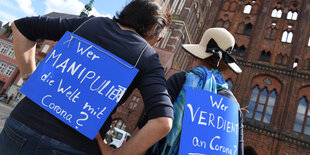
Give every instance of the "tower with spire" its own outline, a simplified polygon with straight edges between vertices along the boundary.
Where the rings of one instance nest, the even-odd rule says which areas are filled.
[[[84,8],[80,14],[80,17],[88,17],[89,13],[92,9],[92,5],[94,1],[95,0],[91,0],[88,4],[86,4]]]

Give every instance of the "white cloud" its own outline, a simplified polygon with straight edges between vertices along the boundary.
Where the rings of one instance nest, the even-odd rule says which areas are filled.
[[[32,6],[32,0],[16,0],[17,3],[19,7],[25,14],[29,16],[33,16],[37,15],[35,12],[33,7]]]
[[[0,14],[1,20],[3,23],[4,24],[8,22],[12,22],[17,19],[18,19],[18,18],[6,12],[0,11]]]
[[[76,15],[80,15],[81,12],[84,8],[84,4],[78,0],[46,0],[45,4],[46,6],[45,14],[52,12],[58,12],[72,14]],[[100,14],[95,8],[92,8],[92,10],[90,13],[90,15],[99,16],[103,16],[112,18],[110,17],[112,16],[108,14],[106,15]]]
[[[46,0],[45,5],[46,5],[46,9],[45,14],[52,12],[57,12],[66,13],[70,14],[79,15],[82,10],[83,10],[84,6],[84,4],[78,0]]]
[[[94,8],[92,8],[91,13],[90,11],[89,15],[93,15],[97,17],[102,17],[100,16],[104,17],[108,17],[111,18],[113,17],[109,14],[107,14],[103,15],[105,14],[101,14]]]

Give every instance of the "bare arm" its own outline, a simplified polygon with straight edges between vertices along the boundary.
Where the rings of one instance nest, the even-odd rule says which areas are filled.
[[[159,117],[161,118],[156,118],[148,121],[148,122],[137,134],[121,147],[117,149],[113,149],[106,145],[101,142],[97,142],[103,155],[111,155],[115,154],[119,155],[126,154],[133,154],[137,155],[145,153],[147,149],[168,134],[172,127],[172,119],[167,117]],[[97,141],[99,140],[96,137]]]
[[[22,75],[28,74],[33,72],[34,71],[36,67],[35,62],[35,52],[36,42],[30,40],[25,37],[17,28],[13,21],[12,25],[13,37],[13,47],[17,63]]]

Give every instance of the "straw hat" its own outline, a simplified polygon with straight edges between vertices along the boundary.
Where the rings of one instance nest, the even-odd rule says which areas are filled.
[[[241,73],[242,71],[238,65],[236,63],[236,59],[234,59],[231,55],[231,53],[235,44],[235,40],[231,33],[226,30],[227,29],[221,28],[210,28],[205,31],[205,32],[199,44],[183,44],[182,47],[184,50],[192,55],[197,58],[203,60],[213,55],[217,55],[219,59],[219,62],[222,58],[226,64],[236,73]]]

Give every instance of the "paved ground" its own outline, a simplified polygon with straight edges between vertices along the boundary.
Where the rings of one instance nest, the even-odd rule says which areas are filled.
[[[13,109],[13,107],[1,102],[0,103],[0,132],[2,131],[5,121],[6,120],[10,113]]]

